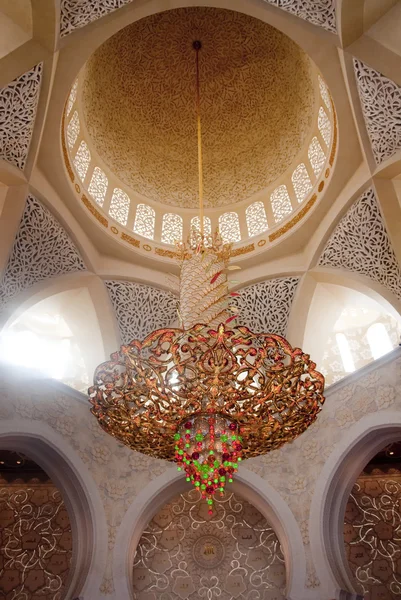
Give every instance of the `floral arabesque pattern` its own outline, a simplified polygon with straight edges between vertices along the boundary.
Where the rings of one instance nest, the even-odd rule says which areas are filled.
[[[69,517],[62,498],[58,490],[50,483],[38,484],[8,483],[4,480],[0,480],[0,517],[2,533],[0,552],[0,592],[4,593],[4,598],[40,598],[44,600],[60,600],[64,596],[66,583],[72,559],[72,535]]]
[[[107,177],[104,173],[99,167],[95,167],[88,189],[88,191],[90,194],[100,206],[103,206],[104,201],[107,190],[108,185],[108,181]]]
[[[76,29],[83,27],[96,20],[133,1],[131,0],[61,0],[60,31],[60,36],[64,37]]]
[[[355,579],[356,590],[368,598],[397,598],[401,596],[401,577],[400,573],[401,559],[401,516],[399,507],[401,499],[401,473],[393,469],[394,473],[390,474],[383,473],[371,476],[362,474],[355,484],[349,499],[345,513],[344,538],[348,562]]]
[[[134,226],[134,232],[145,237],[149,239],[154,239],[155,217],[155,212],[153,208],[147,205],[143,204],[138,204],[136,211]]]
[[[88,147],[85,141],[82,141],[80,144],[74,159],[74,166],[79,177],[82,182],[84,181],[91,159],[91,155]]]
[[[248,231],[248,235],[251,237],[258,235],[262,233],[268,229],[268,225],[265,208],[263,202],[255,202],[246,208],[246,219]]]
[[[370,188],[353,204],[337,226],[328,241],[319,261],[319,266],[324,266],[343,269],[364,275],[384,286],[401,299],[401,271],[389,239],[387,232],[373,189]]]
[[[401,104],[401,87],[361,61],[354,58],[354,70],[365,123],[370,140],[372,149],[376,164],[380,164],[394,155],[397,150],[401,149],[401,122],[400,118]]]
[[[300,163],[294,171],[292,175],[292,182],[297,199],[301,203],[308,194],[312,188],[312,184],[308,172],[304,163]]]
[[[285,278],[276,278],[248,286],[239,290],[240,296],[234,300],[239,309],[238,322],[255,332],[265,332],[274,333],[285,337],[292,304],[299,281],[299,277],[289,277]]]
[[[228,212],[230,213],[225,213],[219,217],[219,230],[222,238],[225,243],[232,243],[239,242],[241,239],[240,227],[238,213],[234,212]]]
[[[112,195],[109,211],[109,215],[114,219],[123,225],[127,224],[128,217],[130,204],[130,200],[128,196],[124,191],[119,188],[115,188]]]
[[[106,281],[105,283],[115,312],[121,335],[122,342],[126,344],[135,339],[143,340],[146,336],[154,330],[171,325],[177,318],[177,305],[178,299],[171,293],[146,285],[133,282],[121,281]]]
[[[163,214],[161,242],[174,245],[177,241],[178,242],[182,241],[183,231],[183,220],[181,216],[177,214],[169,213]]]
[[[274,218],[276,223],[278,223],[291,213],[292,211],[291,201],[286,187],[285,185],[281,185],[272,192],[271,197],[271,202]]]
[[[259,511],[244,499],[231,493],[216,501],[212,515],[208,515],[208,507],[205,502],[201,502],[199,493],[193,490],[174,498],[155,515],[144,531],[138,545],[134,560],[133,577],[135,599],[141,598],[141,593],[147,591],[149,600],[164,597],[185,599],[195,597],[195,590],[199,590],[199,597],[224,600],[242,597],[253,598],[252,590],[272,594],[264,597],[282,600],[286,577],[284,560],[279,541],[274,531]]]
[[[0,158],[7,161],[20,169],[24,169],[28,155],[36,114],[39,99],[43,67],[41,62],[29,71],[19,77],[0,90]]]
[[[71,239],[52,214],[33,196],[29,194],[20,224],[8,262],[0,281],[0,313],[6,304],[24,290],[39,282],[59,275],[86,270],[83,260]]]
[[[315,136],[311,142],[308,149],[308,157],[313,169],[316,176],[318,177],[326,161],[326,157],[318,140]]]
[[[320,26],[333,33],[337,33],[336,18],[336,5],[335,0],[264,0],[313,24]]]

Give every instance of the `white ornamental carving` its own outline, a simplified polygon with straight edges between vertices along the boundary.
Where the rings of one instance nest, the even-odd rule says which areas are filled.
[[[30,195],[27,200],[20,224],[8,262],[0,281],[0,311],[12,299],[26,289],[39,282],[59,275],[86,270],[83,260],[74,244],[66,232],[55,218],[37,199]]]
[[[336,18],[336,4],[335,0],[263,0],[309,22],[315,25],[320,26],[333,33],[337,33]]]
[[[240,296],[235,299],[235,303],[239,309],[238,323],[246,326],[254,332],[267,332],[285,336],[292,304],[294,297],[300,278],[298,277],[287,277],[285,278],[275,278],[251,285],[239,290]]]
[[[358,60],[354,58],[354,68],[358,90],[365,122],[376,164],[380,164],[394,155],[397,150],[401,149],[401,87],[375,70]]]
[[[30,145],[36,114],[40,91],[42,72],[42,63],[40,63],[19,77],[0,90],[0,159],[6,160],[20,169],[24,169]]]
[[[76,29],[83,27],[96,20],[114,11],[131,2],[133,0],[61,0],[60,33],[62,38]]]
[[[354,203],[339,223],[330,237],[319,260],[319,266],[325,266],[342,269],[366,276],[384,286],[401,299],[401,271],[391,244],[373,189],[370,188]]]
[[[148,334],[157,329],[170,326],[177,320],[177,297],[170,293],[147,285],[125,281],[106,281],[105,283],[113,306],[121,335],[122,342],[126,344],[135,339],[143,340]]]

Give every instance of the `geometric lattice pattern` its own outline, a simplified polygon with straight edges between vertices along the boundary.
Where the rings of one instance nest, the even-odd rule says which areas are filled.
[[[67,116],[69,115],[76,100],[78,88],[78,78],[77,78],[74,83],[71,89],[71,91],[68,100],[67,110],[66,112]]]
[[[131,2],[133,0],[61,0],[60,29],[60,36],[64,37],[76,29],[83,27],[100,18]]]
[[[255,202],[246,208],[246,218],[248,233],[250,237],[258,235],[262,233],[268,229],[268,224],[265,209],[263,202]]]
[[[108,290],[111,301],[113,305],[121,336],[122,343],[126,344],[135,339],[143,340],[148,334],[157,329],[169,326],[177,320],[177,297],[169,292],[147,285],[125,281],[106,281],[105,284]]]
[[[161,242],[174,245],[177,241],[178,242],[182,241],[183,231],[183,221],[182,217],[177,214],[167,213],[163,215],[162,227]]]
[[[284,277],[271,279],[248,286],[239,290],[240,296],[234,299],[235,303],[239,309],[238,317],[237,321],[239,325],[244,325],[252,331],[257,333],[266,332],[277,334],[286,337],[288,321],[294,296],[300,279],[299,277]]]
[[[319,260],[319,266],[325,266],[342,269],[366,276],[384,286],[394,294],[401,299],[401,271],[390,241],[373,189],[368,189],[351,207],[339,223],[330,237]]]
[[[133,231],[138,234],[149,239],[154,239],[155,217],[155,213],[154,209],[147,205],[143,204],[138,204],[136,210],[135,220],[134,224]]]
[[[292,175],[292,181],[294,189],[298,202],[302,202],[306,196],[312,188],[312,184],[307,171],[305,164],[301,163],[294,171]]]
[[[86,270],[85,265],[76,247],[66,232],[54,217],[37,199],[30,195],[27,200],[20,224],[7,265],[0,281],[0,310],[2,310],[7,302],[26,289],[39,282],[59,275]]]
[[[325,142],[328,148],[330,144],[331,134],[331,124],[329,119],[323,107],[320,107],[319,111],[318,120],[318,128]]]
[[[91,155],[88,147],[85,141],[81,141],[74,159],[73,161],[75,169],[81,181],[84,181],[91,159]]]
[[[103,206],[104,200],[106,193],[108,185],[108,181],[107,177],[104,173],[99,167],[95,167],[88,189],[89,194],[91,195],[100,206]]]
[[[326,161],[326,157],[318,140],[315,136],[311,142],[309,146],[308,153],[308,157],[312,167],[316,176],[320,176],[319,175]]]
[[[331,103],[330,96],[327,86],[325,82],[320,75],[318,75],[319,87],[321,96],[325,104],[330,113],[332,109]]]
[[[337,32],[336,19],[336,4],[335,0],[263,0],[309,22],[322,27],[328,31],[335,33]]]
[[[380,73],[358,60],[354,58],[354,70],[365,123],[376,164],[380,164],[394,155],[397,150],[401,149],[401,87]]]
[[[123,225],[127,224],[130,202],[128,195],[124,191],[119,188],[115,188],[112,197],[109,210],[109,215],[114,219]]]
[[[76,110],[73,114],[71,119],[68,124],[67,129],[67,137],[69,148],[73,148],[78,137],[80,130],[80,123],[78,113]]]
[[[5,87],[0,89],[0,158],[7,161],[20,169],[25,167],[34,126],[40,91],[42,72],[42,62],[10,83]]]

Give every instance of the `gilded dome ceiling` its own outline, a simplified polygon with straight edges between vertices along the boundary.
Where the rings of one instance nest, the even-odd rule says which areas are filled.
[[[226,205],[244,200],[274,182],[288,168],[308,140],[315,112],[315,70],[311,61],[298,45],[276,29],[260,21],[240,13],[216,8],[194,7],[163,12],[133,23],[119,32],[99,47],[86,64],[83,75],[82,108],[88,132],[95,149],[106,164],[127,186],[148,198],[166,205],[195,208],[198,202],[197,153],[195,91],[195,52],[192,47],[194,40],[201,39],[200,63],[205,205],[209,207]]]

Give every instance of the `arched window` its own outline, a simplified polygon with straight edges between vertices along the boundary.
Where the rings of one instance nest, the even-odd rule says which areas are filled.
[[[320,107],[319,111],[318,120],[318,128],[328,148],[330,144],[331,134],[331,124],[329,119],[323,107]]]
[[[355,366],[347,338],[343,333],[337,333],[335,336],[337,344],[340,354],[344,369],[345,372],[350,373],[355,371]]]
[[[368,328],[367,334],[367,338],[372,355],[375,360],[379,358],[392,351],[393,347],[388,333],[383,323],[375,323]]]
[[[130,202],[128,195],[122,190],[118,188],[115,188],[111,200],[109,211],[109,215],[117,221],[123,225],[127,224]]]
[[[219,218],[219,230],[222,238],[224,242],[228,243],[232,243],[239,242],[241,238],[239,220],[238,214],[235,212],[231,212],[223,214]]]
[[[263,202],[255,202],[246,208],[246,218],[248,233],[250,237],[258,235],[262,233],[268,229],[268,224],[265,209]]]
[[[317,138],[315,136],[311,142],[309,146],[308,153],[308,157],[314,172],[317,177],[318,177],[325,163],[326,159],[325,155]]]
[[[163,215],[162,228],[161,242],[171,244],[182,241],[183,229],[183,220],[179,215],[171,213],[167,213]]]
[[[78,83],[78,79],[76,79],[71,89],[70,94],[68,100],[67,112],[67,116],[69,115],[74,104],[77,96]]]
[[[294,171],[292,175],[292,181],[294,189],[298,202],[302,202],[311,190],[312,188],[312,184],[307,170],[304,163],[300,163]]]
[[[197,216],[191,219],[191,241],[195,241],[193,239],[193,232],[194,230],[198,232],[200,232],[200,218]],[[211,222],[209,217],[204,216],[203,219],[204,235],[206,236],[210,236],[211,234]],[[206,245],[208,245],[208,241],[206,239]]]
[[[154,239],[155,217],[155,212],[150,206],[143,204],[138,204],[136,211],[135,220],[133,230],[138,234],[149,239]]]
[[[321,76],[319,74],[318,78],[319,82],[320,93],[323,100],[330,113],[332,109],[330,95],[326,84]]]
[[[276,223],[278,223],[292,212],[292,208],[290,198],[287,189],[285,185],[281,185],[273,191],[270,198],[274,217]]]
[[[102,170],[98,167],[96,167],[93,172],[93,173],[88,190],[90,194],[100,206],[103,206],[104,200],[106,193],[108,185],[108,180],[106,176]]]
[[[80,130],[80,124],[77,110],[75,111],[67,127],[67,138],[69,147],[71,148],[74,146],[79,134]]]
[[[85,141],[81,141],[73,162],[77,173],[82,182],[84,181],[91,159],[91,155],[88,147]]]

